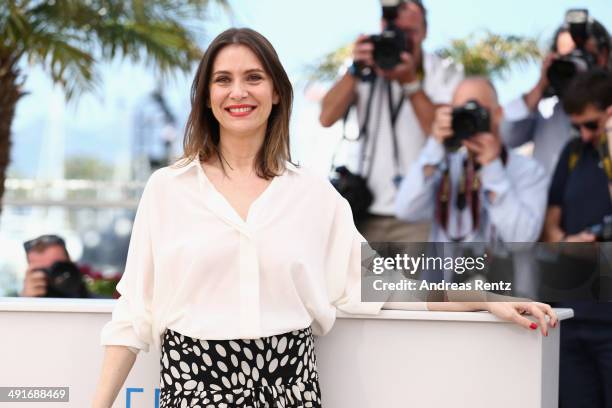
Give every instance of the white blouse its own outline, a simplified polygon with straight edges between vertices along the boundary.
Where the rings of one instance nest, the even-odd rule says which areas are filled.
[[[355,228],[349,205],[326,180],[305,169],[288,164],[284,174],[273,179],[265,191],[252,203],[245,222],[208,180],[199,162],[193,160],[185,168],[166,167],[155,172],[148,181],[138,207],[131,238],[125,271],[117,287],[120,294],[110,321],[103,327],[101,345],[124,345],[135,351],[148,351],[151,344],[159,349],[161,337],[166,328],[200,339],[249,339],[274,335],[311,326],[315,335],[322,335],[329,331],[334,323],[337,309],[353,314],[377,314],[383,302],[361,302],[361,244],[365,241]]]

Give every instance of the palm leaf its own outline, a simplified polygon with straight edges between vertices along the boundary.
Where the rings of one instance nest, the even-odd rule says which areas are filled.
[[[15,60],[25,54],[31,63],[40,63],[49,73],[53,81],[63,86],[69,98],[95,87],[97,76],[94,65],[97,60],[112,60],[117,57],[145,63],[155,69],[157,74],[162,77],[177,70],[188,72],[201,55],[195,39],[197,33],[187,28],[185,21],[201,21],[207,8],[214,1],[206,0],[71,0],[23,1],[19,2],[12,0],[0,13],[0,55],[12,55]],[[228,9],[227,0],[214,0],[216,4]]]
[[[351,43],[339,48],[327,54],[315,63],[306,67],[306,70],[309,80],[316,81],[330,81],[336,78],[340,70],[350,58],[352,54],[353,44]]]
[[[467,75],[498,76],[502,78],[509,73],[513,66],[522,66],[541,59],[542,53],[535,39],[511,35],[505,36],[485,31],[484,34],[473,34],[465,38],[451,41],[450,46],[438,50],[438,54],[446,58],[450,58],[456,61],[461,62]]]

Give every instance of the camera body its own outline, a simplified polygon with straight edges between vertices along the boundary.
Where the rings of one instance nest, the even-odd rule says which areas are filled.
[[[75,298],[85,297],[86,291],[82,276],[76,264],[68,261],[60,261],[52,264],[50,267],[37,269],[44,272],[47,276],[47,281],[48,281],[46,297]]]
[[[373,201],[374,196],[368,187],[366,178],[352,172],[343,165],[335,169],[335,174],[330,181],[334,187],[349,203],[353,214],[354,222],[357,223],[366,217],[369,208]]]
[[[550,90],[546,93],[550,96],[556,95],[561,97],[570,82],[577,73],[587,71],[591,69],[595,66],[595,57],[585,50],[585,45],[591,34],[589,14],[587,9],[569,9],[566,14],[564,23],[577,47],[569,54],[556,59],[552,62],[546,73],[548,79],[550,83]]]
[[[482,132],[490,132],[490,114],[488,110],[483,107],[475,100],[470,100],[465,105],[453,109],[452,114],[452,127],[453,133],[452,137],[446,139],[444,143],[447,150],[454,151],[458,149],[462,146],[462,141],[470,138],[476,134]]]
[[[612,241],[612,215],[608,215],[604,217],[602,222],[587,228],[587,232],[591,233],[595,236],[597,241],[602,242],[608,242]]]
[[[400,56],[402,52],[411,52],[407,38],[404,32],[392,25],[387,27],[381,34],[373,35],[370,36],[370,41],[374,44],[373,57],[374,61],[377,66],[384,70],[388,70],[393,68],[401,62],[401,58]]]
[[[547,77],[550,83],[552,95],[562,96],[565,90],[571,81],[578,73],[590,70],[594,65],[594,59],[591,55],[579,49],[575,49],[569,54],[556,59],[552,62],[547,72]]]
[[[368,38],[374,44],[373,58],[377,66],[384,70],[392,69],[401,62],[400,54],[403,52],[412,52],[413,47],[408,41],[406,34],[395,26],[395,21],[398,14],[398,8],[401,1],[397,0],[382,0],[382,16],[386,23],[385,28],[381,34],[372,35]]]

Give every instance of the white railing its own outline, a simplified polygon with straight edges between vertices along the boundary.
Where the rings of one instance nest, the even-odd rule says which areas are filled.
[[[68,180],[7,179],[5,183],[5,194],[3,198],[3,206],[22,207],[49,207],[82,208],[121,208],[136,209],[145,182],[135,181],[124,182],[118,181]]]

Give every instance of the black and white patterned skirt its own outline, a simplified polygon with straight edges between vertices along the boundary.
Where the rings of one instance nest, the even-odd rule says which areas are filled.
[[[160,408],[185,408],[189,407],[214,408],[320,408],[321,404],[318,375],[314,350],[314,341],[311,329],[307,328],[287,333],[253,340],[201,340],[189,337],[168,329],[164,333],[161,353]]]

